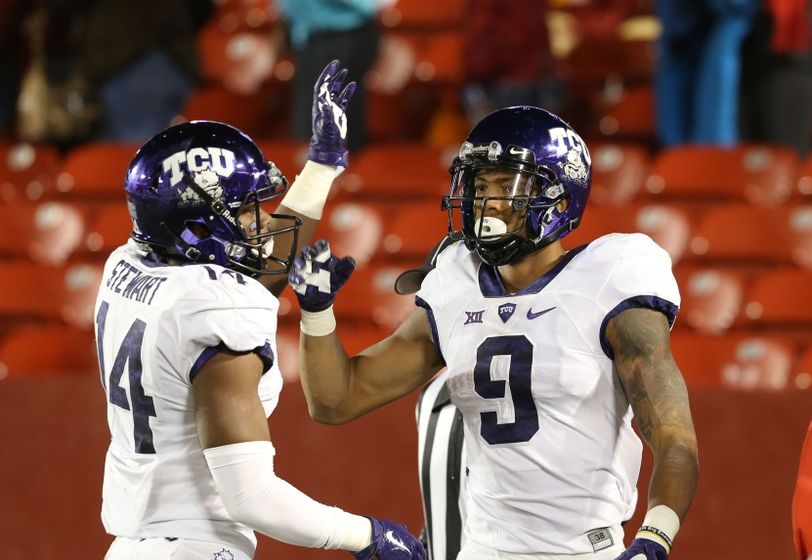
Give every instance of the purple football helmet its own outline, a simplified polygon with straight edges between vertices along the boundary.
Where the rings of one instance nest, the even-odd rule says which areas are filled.
[[[252,275],[286,273],[291,266],[296,247],[301,220],[297,217],[283,214],[271,214],[276,227],[268,231],[260,231],[260,203],[278,197],[286,191],[289,182],[272,162],[267,161],[259,149],[250,138],[232,126],[215,121],[191,121],[165,129],[146,142],[135,155],[127,171],[125,186],[133,229],[131,236],[143,250],[165,257],[169,256],[196,263],[219,265]],[[285,259],[270,255],[274,236],[292,232],[290,252]],[[253,212],[247,232],[242,226],[239,216],[246,212]]]
[[[510,263],[563,237],[578,226],[586,205],[591,185],[591,158],[585,143],[569,125],[557,116],[543,109],[530,106],[516,106],[498,110],[484,117],[470,132],[451,168],[452,180],[450,194],[443,198],[443,207],[448,213],[450,234],[464,241],[469,250],[476,250],[483,262],[498,266]],[[508,230],[503,222],[479,215],[487,200],[508,200],[514,212],[524,212],[523,229]],[[477,184],[478,171],[499,170],[513,176],[513,184],[505,190],[505,196],[483,196]],[[565,198],[569,203],[563,211],[555,206]]]

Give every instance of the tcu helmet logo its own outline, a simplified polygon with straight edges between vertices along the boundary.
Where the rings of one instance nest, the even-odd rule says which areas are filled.
[[[205,171],[210,170],[220,177],[228,177],[235,171],[235,154],[230,150],[214,147],[203,148],[197,147],[189,150],[176,152],[164,160],[162,164],[164,173],[171,172],[170,185],[174,187],[182,181],[184,171],[181,165],[185,165],[187,173],[194,177]],[[211,183],[212,177],[207,177],[206,183]]]
[[[559,163],[564,175],[569,179],[580,182],[586,182],[588,174],[587,166],[591,164],[591,157],[587,148],[583,141],[574,131],[560,127],[549,129],[550,139],[556,143],[556,156],[566,155],[566,163]]]

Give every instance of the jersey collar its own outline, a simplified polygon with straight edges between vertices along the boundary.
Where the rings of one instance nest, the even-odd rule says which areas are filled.
[[[480,288],[482,295],[486,297],[495,297],[518,296],[538,293],[558,275],[575,256],[588,246],[587,243],[569,251],[556,265],[530,285],[515,293],[509,293],[504,286],[496,266],[489,265],[482,263],[479,268],[478,276]]]

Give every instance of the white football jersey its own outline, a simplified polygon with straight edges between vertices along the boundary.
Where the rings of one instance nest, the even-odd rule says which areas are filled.
[[[102,518],[106,531],[113,535],[132,538],[151,537],[180,537],[228,543],[250,552],[257,546],[253,530],[231,520],[214,486],[197,435],[191,382],[201,367],[219,348],[256,352],[267,366],[258,391],[268,417],[276,406],[283,381],[275,359],[278,300],[256,280],[216,265],[165,266],[144,258],[132,241],[114,251],[106,263],[96,306],[96,335],[104,389],[107,396],[111,441],[107,452],[104,476]]]
[[[611,234],[569,252],[552,270],[518,293],[507,293],[494,267],[486,265],[460,243],[445,250],[417,293],[418,303],[427,308],[437,345],[449,370],[448,386],[452,402],[461,410],[464,419],[468,469],[466,539],[494,550],[517,553],[580,554],[599,552],[623,541],[621,522],[632,516],[637,500],[636,487],[643,445],[633,430],[631,408],[614,370],[605,330],[609,319],[628,307],[645,307],[663,311],[673,325],[680,299],[668,254],[644,234]]]

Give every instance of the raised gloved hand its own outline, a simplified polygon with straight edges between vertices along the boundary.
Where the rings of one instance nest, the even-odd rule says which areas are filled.
[[[346,78],[348,70],[340,68],[339,60],[334,60],[327,65],[314,85],[314,94],[312,110],[312,134],[308,151],[308,160],[328,165],[346,168],[348,159],[347,155],[348,151],[346,139],[347,129],[346,108],[356,88],[356,82],[350,82],[343,88],[343,82]]]
[[[313,312],[323,311],[332,305],[338,291],[348,279],[357,265],[352,257],[339,258],[332,255],[327,241],[323,239],[316,242],[315,246],[306,246],[300,255],[296,257],[288,276],[289,282],[295,292],[301,308],[306,311]]]
[[[664,546],[652,540],[644,538],[635,538],[626,550],[615,559],[618,560],[666,560],[668,556],[668,552]]]
[[[404,525],[386,520],[378,520],[369,516],[372,526],[372,543],[362,550],[352,554],[357,560],[370,560],[376,557],[380,560],[425,560],[426,554],[422,544],[412,535]]]

